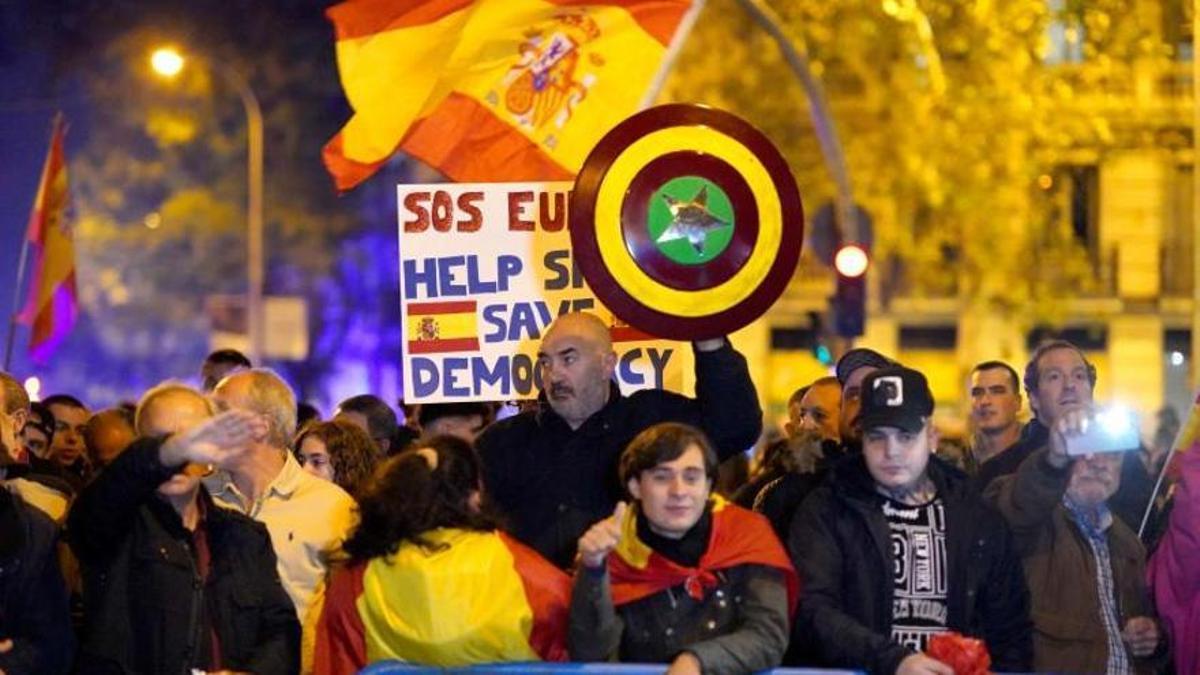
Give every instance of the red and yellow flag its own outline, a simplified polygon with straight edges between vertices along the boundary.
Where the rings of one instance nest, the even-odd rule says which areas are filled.
[[[406,306],[408,325],[408,349],[410,354],[422,354],[479,350],[476,304],[474,300],[463,301],[410,303]]]
[[[729,503],[719,496],[714,495],[709,545],[695,568],[684,567],[659,554],[638,538],[635,508],[627,510],[622,527],[621,542],[608,559],[614,605],[620,606],[682,584],[692,598],[701,600],[717,582],[714,572],[744,564],[757,564],[775,568],[784,573],[788,597],[789,615],[794,613],[799,598],[799,579],[789,558],[768,520],[762,515]]]
[[[316,675],[353,673],[376,661],[397,659],[419,664],[452,667],[500,661],[567,660],[566,635],[571,579],[532,550],[502,534],[442,529],[425,534],[433,542],[447,546],[431,553],[411,544],[402,545],[397,554],[336,571],[327,588],[324,607],[317,629],[314,669]]]
[[[26,304],[20,317],[22,323],[31,327],[29,352],[34,361],[45,362],[76,321],[78,307],[77,300],[74,250],[72,233],[66,222],[65,213],[69,195],[64,149],[65,126],[61,114],[54,119],[49,151],[45,162],[27,231],[28,244],[33,255],[33,273]]]
[[[673,45],[684,38],[701,0],[348,0],[326,10],[336,30],[336,50],[340,77],[355,115],[324,148],[323,158],[339,190],[348,190],[371,175],[397,150],[404,150],[459,182],[570,180],[598,139],[618,121],[637,109]]]

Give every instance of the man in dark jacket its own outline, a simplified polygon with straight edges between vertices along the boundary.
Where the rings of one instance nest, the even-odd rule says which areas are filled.
[[[141,436],[83,491],[69,516],[70,543],[84,568],[86,621],[79,671],[86,673],[188,674],[193,669],[288,674],[300,670],[300,627],[293,607],[277,576],[275,555],[265,527],[241,514],[216,507],[199,482],[207,464],[223,464],[245,447],[248,437],[263,433],[264,421],[250,413],[235,410],[210,419],[208,403],[199,393],[179,385],[168,385],[149,391],[139,407],[137,425]],[[164,440],[160,434],[178,432]]]
[[[70,624],[67,589],[62,577],[56,556],[57,528],[49,518],[0,484],[0,672],[15,674],[57,675],[69,671],[74,651],[74,641]],[[0,481],[12,461],[9,451],[16,435],[11,422],[11,412],[6,409],[3,382],[0,382]],[[0,371],[0,378],[8,377]]]
[[[578,537],[593,523],[609,515],[621,494],[616,465],[621,452],[636,434],[654,424],[670,420],[700,427],[712,440],[721,461],[753,445],[761,430],[761,409],[743,357],[723,338],[695,342],[696,400],[663,390],[643,390],[624,398],[612,378],[617,362],[608,327],[592,313],[562,315],[545,334],[537,362],[543,388],[538,409],[518,414],[488,428],[477,441],[485,467],[485,489],[509,520],[516,537],[562,568],[573,563]]]
[[[828,480],[805,501],[792,525],[789,548],[801,577],[803,593],[794,636],[809,636],[801,650],[804,661],[826,666],[867,669],[870,673],[952,675],[952,668],[922,654],[932,636],[950,630],[984,640],[996,671],[1028,671],[1032,653],[1028,595],[1012,539],[1002,519],[970,487],[965,475],[931,455],[938,436],[930,421],[934,405],[924,375],[901,367],[888,367],[873,372],[862,381],[863,453],[834,465]]]

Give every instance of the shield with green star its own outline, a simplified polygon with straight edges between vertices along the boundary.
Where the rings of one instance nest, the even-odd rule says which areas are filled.
[[[625,322],[661,337],[692,340],[727,334],[755,320],[781,295],[794,271],[803,238],[803,214],[800,196],[786,162],[766,137],[744,121],[728,113],[693,105],[668,105],[650,109],[623,121],[604,137],[589,156],[577,177],[571,207],[571,231],[574,255],[586,280],[599,299]]]

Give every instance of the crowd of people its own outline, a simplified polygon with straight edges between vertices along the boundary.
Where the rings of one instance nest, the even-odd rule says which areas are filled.
[[[437,666],[531,660],[665,663],[669,674],[746,673],[783,664],[906,675],[954,675],[948,650],[996,672],[1200,673],[1200,450],[1103,452],[1087,447],[1097,373],[1082,350],[1063,340],[1042,344],[1020,372],[999,360],[980,363],[970,374],[972,443],[959,453],[947,450],[933,421],[935,403],[925,375],[871,349],[851,349],[839,358],[834,373],[796,389],[782,430],[767,429],[746,362],[725,337],[695,342],[695,398],[657,389],[623,395],[612,378],[617,362],[607,325],[589,313],[556,319],[539,345],[540,396],[506,417],[492,403],[446,403],[396,409],[370,393],[346,399],[326,421],[276,374],[231,351],[213,352],[201,366],[201,389],[168,380],[131,403],[97,411],[67,393],[32,402],[13,375],[0,373],[0,673],[353,673],[376,661],[394,659]],[[754,472],[742,482],[719,478],[757,444]],[[1032,418],[1020,421],[1026,399]]]

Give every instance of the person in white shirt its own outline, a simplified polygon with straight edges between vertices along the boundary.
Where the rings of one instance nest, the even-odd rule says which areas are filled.
[[[353,499],[334,483],[320,479],[304,471],[287,447],[296,430],[296,404],[292,389],[271,370],[255,368],[235,372],[219,382],[213,392],[213,399],[220,410],[242,409],[257,413],[267,419],[269,431],[262,437],[254,439],[249,449],[235,464],[205,479],[205,485],[218,505],[239,511],[264,524],[268,529],[277,558],[279,575],[308,637],[320,608],[329,554],[337,550],[352,528],[355,519]],[[310,664],[311,644],[306,638],[303,652],[305,665]]]

